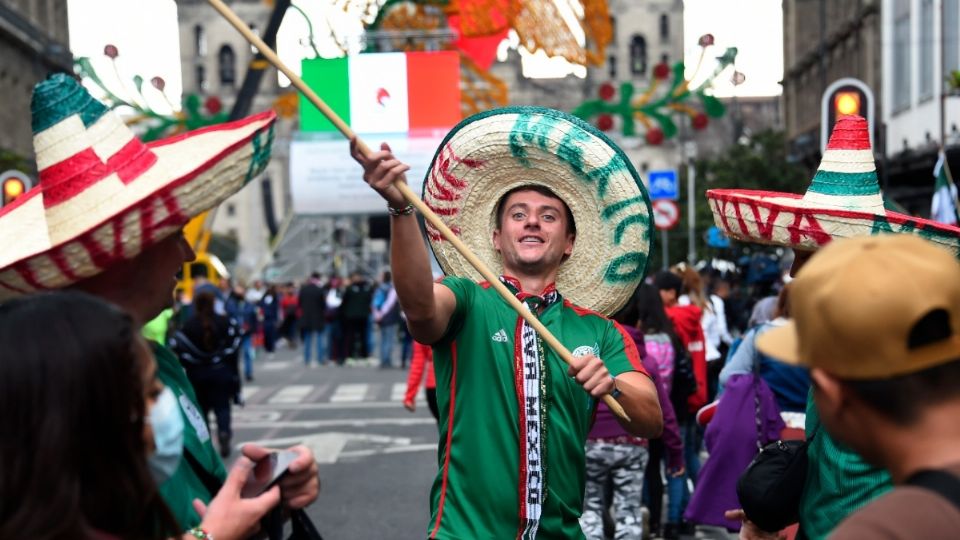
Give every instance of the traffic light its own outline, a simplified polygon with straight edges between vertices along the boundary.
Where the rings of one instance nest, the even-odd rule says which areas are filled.
[[[845,78],[836,81],[827,88],[822,97],[821,126],[821,154],[825,149],[830,135],[836,122],[841,116],[850,115],[858,115],[864,117],[868,122],[871,142],[871,146],[874,138],[874,126],[873,93],[867,85],[859,80],[851,78]]]
[[[30,178],[21,172],[16,170],[10,170],[0,174],[0,190],[2,190],[2,203],[0,206],[4,206],[12,202],[25,193],[30,187],[31,183]]]

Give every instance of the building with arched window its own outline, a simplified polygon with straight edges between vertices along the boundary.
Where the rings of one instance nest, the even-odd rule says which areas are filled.
[[[218,53],[218,68],[219,80],[221,87],[225,88],[234,86],[236,82],[236,56],[232,47],[228,44],[223,44]]]

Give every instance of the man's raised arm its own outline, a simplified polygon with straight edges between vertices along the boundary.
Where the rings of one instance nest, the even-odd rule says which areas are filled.
[[[428,254],[414,212],[397,188],[393,185],[395,181],[406,182],[405,173],[410,167],[396,158],[386,143],[381,144],[381,149],[366,157],[359,151],[356,136],[350,140],[351,155],[364,169],[363,180],[385,199],[391,214],[391,270],[396,291],[407,320],[411,334],[419,343],[432,344],[442,337],[456,306],[456,301],[452,292],[445,286],[433,283]]]

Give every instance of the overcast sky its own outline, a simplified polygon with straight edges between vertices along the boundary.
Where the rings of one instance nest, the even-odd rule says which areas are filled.
[[[155,75],[166,80],[166,92],[173,102],[178,102],[181,89],[179,41],[177,37],[176,6],[174,0],[68,0],[70,45],[74,55],[91,57],[98,72],[111,87],[118,82],[108,61],[104,61],[103,48],[107,43],[117,46],[120,52],[117,63],[121,76],[128,82],[136,73],[148,80]],[[737,69],[745,73],[747,81],[736,89],[738,95],[778,95],[783,71],[782,50],[782,2],[770,0],[685,0],[684,27],[686,60],[689,67],[695,64],[700,49],[697,45],[698,36],[710,32],[716,37],[711,56],[719,56],[729,45],[738,47]],[[280,52],[286,62],[296,60],[300,40],[306,37],[306,25],[302,17],[291,11],[287,16],[278,39]],[[342,11],[321,0],[299,0],[297,4],[303,6],[313,16],[314,30],[318,36],[326,36],[329,30],[322,19],[325,13],[339,29],[349,24]],[[715,82],[715,95],[728,96],[733,93],[728,71]],[[338,49],[331,39],[317,39],[321,54],[330,54]],[[713,58],[709,56],[701,73],[710,72]],[[155,102],[150,102],[160,110],[164,109],[163,101],[154,94]]]

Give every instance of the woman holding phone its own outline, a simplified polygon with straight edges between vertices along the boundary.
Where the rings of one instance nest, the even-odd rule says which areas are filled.
[[[108,540],[179,538],[191,540],[214,537],[220,540],[243,538],[254,532],[262,515],[279,503],[279,488],[272,488],[257,498],[241,499],[240,491],[253,465],[242,457],[231,471],[222,490],[207,507],[195,502],[203,518],[201,525],[183,534],[160,496],[156,485],[169,477],[180,463],[182,444],[182,420],[174,395],[155,378],[156,365],[150,350],[128,315],[98,298],[78,292],[56,292],[18,298],[0,305],[0,464],[0,538]]]

